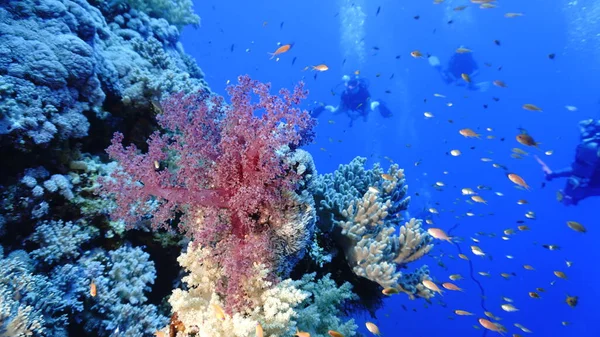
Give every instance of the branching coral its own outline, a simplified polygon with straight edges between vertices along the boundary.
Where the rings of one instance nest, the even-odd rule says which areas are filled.
[[[431,294],[412,283],[404,285],[401,282],[415,279],[403,275],[398,269],[428,253],[431,248],[431,237],[421,229],[421,220],[412,219],[400,228],[400,235],[396,236],[396,227],[402,218],[399,212],[406,209],[409,199],[405,198],[407,187],[404,183],[403,171],[393,164],[386,173],[376,164],[373,170],[366,170],[362,167],[366,159],[357,158],[348,165],[342,166],[333,174],[324,176],[315,189],[321,212],[330,212],[330,222],[341,229],[336,239],[345,252],[346,259],[352,268],[355,274],[377,283],[384,288],[395,287],[413,295],[429,298]],[[420,280],[428,276],[424,270],[418,274]],[[338,233],[335,227],[330,229],[334,233]],[[322,227],[328,228],[330,224]]]

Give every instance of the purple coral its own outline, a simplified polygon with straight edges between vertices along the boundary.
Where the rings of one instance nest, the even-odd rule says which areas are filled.
[[[103,180],[103,191],[114,195],[118,206],[113,213],[114,217],[123,219],[130,227],[149,214],[154,228],[168,227],[172,219],[182,213],[179,229],[202,245],[211,245],[227,276],[219,286],[219,292],[226,297],[229,309],[243,304],[243,296],[240,291],[241,280],[251,273],[253,262],[272,263],[272,253],[269,248],[269,236],[271,227],[282,223],[281,212],[290,202],[285,192],[294,189],[300,177],[286,165],[278,151],[285,147],[296,148],[312,140],[315,122],[308,112],[295,107],[307,94],[301,82],[292,92],[282,88],[277,97],[269,94],[270,85],[251,80],[248,76],[240,76],[238,85],[228,87],[232,105],[225,105],[223,98],[201,91],[187,95],[179,92],[162,102],[163,113],[158,116],[159,125],[171,132],[165,133],[155,132],[148,141],[148,152],[142,155],[135,146],[122,147],[123,134],[116,133],[107,153],[121,164],[122,170],[113,173],[112,178]],[[252,96],[258,97],[258,102],[252,102]]]

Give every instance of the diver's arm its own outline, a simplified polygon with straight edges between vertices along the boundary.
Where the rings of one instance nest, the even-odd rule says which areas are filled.
[[[546,179],[549,181],[556,178],[568,177],[572,175],[573,171],[571,167],[568,167],[566,168],[550,172],[552,173],[546,173]]]

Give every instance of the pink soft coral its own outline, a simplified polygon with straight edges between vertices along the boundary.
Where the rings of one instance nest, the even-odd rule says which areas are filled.
[[[203,91],[187,95],[179,92],[162,102],[163,113],[158,116],[159,125],[171,133],[154,132],[148,141],[149,151],[142,155],[134,145],[122,147],[123,134],[116,133],[107,151],[110,156],[121,164],[122,169],[103,181],[103,192],[114,195],[118,205],[112,215],[125,221],[131,227],[148,216],[154,228],[167,227],[176,216],[181,215],[180,230],[194,239],[197,244],[212,246],[228,277],[219,286],[220,294],[226,295],[229,309],[243,304],[243,294],[239,293],[241,280],[251,272],[253,262],[272,263],[269,248],[269,226],[281,222],[277,217],[288,202],[285,193],[294,188],[299,176],[285,165],[277,151],[287,146],[293,149],[312,140],[315,122],[307,111],[302,111],[296,107],[307,94],[301,82],[292,93],[284,89],[279,91],[281,97],[269,95],[270,86],[251,79],[247,76],[240,76],[238,85],[228,87],[232,105],[225,105],[223,99]],[[258,102],[250,101],[253,96],[258,97]]]

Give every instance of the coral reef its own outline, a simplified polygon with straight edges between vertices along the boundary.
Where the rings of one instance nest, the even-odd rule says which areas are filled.
[[[214,253],[208,248],[201,248],[191,243],[186,251],[178,260],[189,274],[182,279],[188,290],[176,289],[168,301],[186,329],[197,326],[200,336],[234,336],[239,337],[253,335],[256,327],[260,322],[266,336],[277,337],[290,336],[298,329],[311,332],[311,336],[327,336],[327,330],[334,329],[342,332],[346,336],[353,336],[357,327],[352,319],[342,324],[338,316],[340,307],[344,301],[354,298],[348,283],[339,287],[328,277],[314,281],[315,274],[307,274],[300,280],[295,281],[287,279],[275,284],[269,280],[270,271],[263,265],[257,263],[253,264],[254,275],[244,281],[242,288],[248,299],[249,305],[232,314],[222,314],[223,298],[217,294],[215,286],[225,271],[214,260]]]
[[[205,87],[200,70],[184,53],[178,41],[179,31],[166,20],[153,18],[142,12],[127,8],[121,9],[122,13],[104,13],[84,0],[21,0],[23,1],[0,1],[0,98],[0,139],[22,151],[29,151],[36,146],[48,146],[51,141],[85,137],[89,128],[89,116],[105,118],[108,112],[104,108],[106,101],[119,100],[129,104],[149,106],[150,99],[159,99],[163,93],[171,93],[185,89]],[[173,13],[174,18],[181,14],[187,1],[181,0]],[[197,17],[191,14],[176,23],[181,24]],[[113,20],[108,23],[103,14]],[[153,5],[159,6],[160,1],[154,1]]]
[[[194,3],[190,0],[113,0],[109,2],[113,6],[124,3],[135,9],[145,13],[152,17],[166,19],[169,23],[181,27],[189,24],[200,25],[200,19],[198,15],[194,14],[192,7]]]

